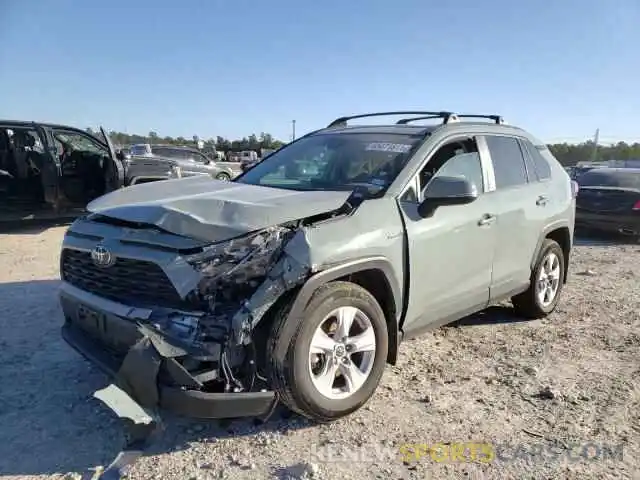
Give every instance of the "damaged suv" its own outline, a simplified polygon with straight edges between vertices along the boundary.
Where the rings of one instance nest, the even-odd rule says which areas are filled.
[[[65,235],[61,255],[61,303],[66,321],[61,332],[68,343],[114,377],[116,385],[132,403],[147,409],[164,408],[193,417],[214,418],[266,415],[279,400],[295,411],[322,423],[353,413],[373,395],[387,363],[395,364],[401,340],[484,309],[490,304],[510,298],[518,314],[534,318],[553,312],[566,279],[574,228],[575,192],[569,177],[544,144],[521,129],[506,125],[499,116],[410,111],[377,113],[338,118],[328,126],[293,141],[229,183],[202,176],[136,186],[105,195],[88,205],[90,214],[76,221]],[[407,116],[397,122],[384,125],[350,125],[353,119],[385,115]],[[436,119],[435,125],[418,124],[424,119]]]

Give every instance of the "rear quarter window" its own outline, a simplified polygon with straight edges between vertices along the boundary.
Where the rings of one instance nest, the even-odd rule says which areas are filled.
[[[533,166],[535,170],[535,174],[539,180],[546,180],[551,178],[551,168],[548,162],[544,157],[539,148],[535,146],[527,140],[523,140],[522,142],[532,162]],[[545,149],[547,147],[540,147]]]

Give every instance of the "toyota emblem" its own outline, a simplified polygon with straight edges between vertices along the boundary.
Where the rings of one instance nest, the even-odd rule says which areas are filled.
[[[114,255],[102,244],[97,244],[91,252],[91,258],[94,264],[99,267],[104,268],[110,267],[114,264],[116,259]]]

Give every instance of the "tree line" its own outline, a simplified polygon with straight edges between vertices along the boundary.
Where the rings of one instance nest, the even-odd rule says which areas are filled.
[[[578,144],[571,144],[567,143],[553,144],[548,145],[555,157],[565,166],[571,166],[581,161],[631,160],[640,160],[640,143],[636,142],[632,143],[621,142],[611,145],[600,145],[596,146],[592,140]]]
[[[599,161],[640,159],[640,142],[630,143],[622,142],[612,145],[598,145],[596,149],[593,141],[587,141],[579,144],[561,143],[548,145],[553,154],[563,165],[568,166],[574,165],[581,161],[595,160]],[[241,139],[230,140],[221,136],[215,138],[203,139],[204,145],[203,150],[232,151],[253,150],[258,152],[262,149],[278,149],[285,143],[264,132],[259,135],[253,134]],[[154,130],[145,135],[131,134],[113,131],[109,134],[113,143],[119,145],[130,145],[140,143],[155,143],[196,146],[198,138],[194,136],[190,139],[183,137],[159,136]],[[89,133],[94,133],[91,129],[87,129]]]
[[[204,142],[203,150],[215,150],[224,152],[250,150],[259,151],[262,149],[278,149],[286,143],[274,138],[271,134],[263,132],[260,135],[252,134],[241,139],[231,140],[218,135],[216,138],[200,139]],[[183,137],[159,136],[156,132],[152,131],[146,135],[130,134],[121,132],[111,131],[109,135],[113,144],[124,146],[142,143],[178,145],[196,147],[198,139],[196,136],[189,139]],[[95,133],[88,127],[88,133]]]

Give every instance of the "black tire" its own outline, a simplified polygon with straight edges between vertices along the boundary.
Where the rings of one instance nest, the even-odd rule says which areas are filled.
[[[351,282],[335,281],[320,287],[313,295],[302,316],[298,318],[289,318],[290,302],[283,306],[275,315],[274,321],[267,344],[266,353],[267,375],[272,387],[276,392],[280,400],[292,410],[316,422],[326,423],[348,415],[363,406],[375,392],[385,368],[388,349],[388,339],[387,326],[384,314],[376,299],[365,289]],[[309,367],[309,351],[312,338],[320,323],[335,309],[342,306],[352,306],[359,309],[368,316],[375,334],[376,350],[371,371],[364,384],[349,397],[342,399],[331,399],[321,394],[313,384]]]
[[[222,172],[218,174],[217,174],[215,178],[218,180],[223,181],[230,181],[231,177],[227,173],[223,172]]]
[[[564,285],[565,271],[565,264],[566,260],[562,249],[556,241],[549,239],[545,239],[535,265],[532,271],[528,290],[516,296],[511,299],[516,313],[526,318],[536,319],[545,317],[555,310],[561,294]],[[552,302],[546,306],[541,303],[538,297],[538,284],[537,280],[544,261],[550,253],[554,253],[559,259],[560,277],[559,285],[554,298]]]

